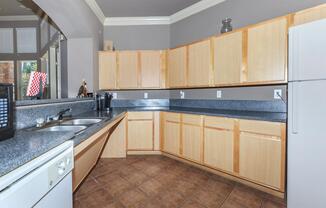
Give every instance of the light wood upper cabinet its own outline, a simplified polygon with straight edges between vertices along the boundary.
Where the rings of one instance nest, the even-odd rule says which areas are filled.
[[[189,46],[189,57],[188,62],[189,60],[188,79],[188,86],[194,87],[201,86],[209,86],[212,76],[212,59],[211,42],[210,40],[206,40],[190,45]]]
[[[132,112],[128,113],[128,123],[127,127],[128,129],[127,140],[127,144],[128,150],[153,150],[154,131],[153,118],[153,112]]]
[[[161,70],[163,66],[161,66],[165,63],[162,63],[161,55],[161,51],[141,51],[140,53],[141,77],[141,87],[144,88],[160,88],[161,80],[163,78],[161,75]]]
[[[214,38],[213,42],[214,44],[214,81],[215,85],[227,85],[240,84],[241,80],[242,67],[243,57],[243,31],[238,31],[240,32],[236,32],[219,36],[219,37]]]
[[[294,21],[293,23],[295,26],[318,20],[326,18],[326,4],[324,4],[319,6],[305,10],[295,13],[294,17]]]
[[[168,52],[168,86],[171,88],[178,87],[182,87],[186,86],[186,82],[187,62],[187,47],[179,47],[181,48],[171,49]]]
[[[283,17],[285,18],[281,18],[257,25],[248,29],[248,61],[247,82],[253,83],[286,82],[287,56],[287,18]]]
[[[116,52],[106,51],[102,51],[98,53],[99,57],[99,89],[116,89],[117,69],[117,56]]]
[[[122,51],[118,53],[118,88],[123,89],[131,89],[138,88],[138,83],[139,67],[138,52],[136,51]]]

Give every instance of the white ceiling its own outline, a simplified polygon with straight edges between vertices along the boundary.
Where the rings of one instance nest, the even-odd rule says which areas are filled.
[[[202,0],[96,0],[98,5],[106,17],[134,17],[155,16],[169,16],[198,2]]]
[[[11,16],[30,15],[35,15],[35,12],[39,9],[35,3],[34,4],[32,0],[19,0],[21,1],[15,0],[0,0],[0,16]]]

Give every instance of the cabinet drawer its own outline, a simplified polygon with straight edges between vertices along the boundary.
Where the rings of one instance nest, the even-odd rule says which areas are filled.
[[[165,113],[165,120],[168,121],[176,122],[180,122],[181,114],[175,113]]]
[[[153,112],[128,112],[128,120],[152,120],[153,118]]]
[[[186,124],[199,125],[201,126],[202,124],[202,116],[196,115],[186,114],[182,114],[183,118],[182,116],[182,122]]]
[[[240,131],[250,132],[254,133],[270,135],[276,136],[280,137],[282,133],[282,123],[273,122],[259,121],[241,120],[240,121]]]
[[[206,116],[205,119],[205,127],[217,128],[222,129],[233,130],[234,128],[234,119],[218,117],[214,117]]]

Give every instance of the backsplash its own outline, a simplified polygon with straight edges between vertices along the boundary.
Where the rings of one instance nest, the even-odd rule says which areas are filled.
[[[112,107],[169,107],[170,103],[169,99],[135,99],[127,100],[121,99],[123,100],[118,99],[114,99],[113,101],[112,99]]]
[[[21,129],[35,126],[36,124],[36,119],[40,118],[44,118],[49,115],[55,115],[61,110],[68,108],[72,108],[72,112],[70,114],[74,116],[91,110],[94,110],[95,106],[95,101],[93,100],[86,100],[82,101],[78,101],[58,103],[51,103],[38,105],[24,106],[17,106],[15,109],[14,114],[14,123],[15,129]]]
[[[286,111],[286,106],[284,102],[282,101],[266,101],[244,100],[201,100],[179,99],[171,99],[170,102],[170,106],[173,107],[177,107],[200,108],[212,109],[231,110],[254,111],[272,112],[276,112],[285,113]]]

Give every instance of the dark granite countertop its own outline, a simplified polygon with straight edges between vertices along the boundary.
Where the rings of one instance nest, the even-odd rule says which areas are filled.
[[[128,111],[158,111],[171,112],[195,114],[215,116],[219,116],[244,119],[269,121],[276,122],[286,122],[286,113],[257,112],[253,111],[242,111],[222,110],[212,109],[192,108],[170,107],[138,107],[134,108],[115,108],[110,111],[112,112],[102,112],[92,111],[81,114],[74,118],[100,118],[104,119],[100,122],[91,126],[81,133],[75,135],[69,132],[41,132],[26,130],[21,130],[17,131],[15,137],[7,140],[0,142],[0,177],[21,166],[39,156],[56,147],[66,141],[72,139],[74,143],[74,147],[86,140],[92,135]]]
[[[287,114],[285,113],[267,112],[253,111],[249,111],[227,110],[215,109],[195,108],[173,107],[137,107],[135,108],[114,108],[113,111],[117,111],[115,110],[122,111],[161,111],[168,112],[183,113],[194,114],[198,115],[219,116],[231,118],[237,118],[242,119],[255,120],[275,122],[279,122],[286,123],[287,119]]]

